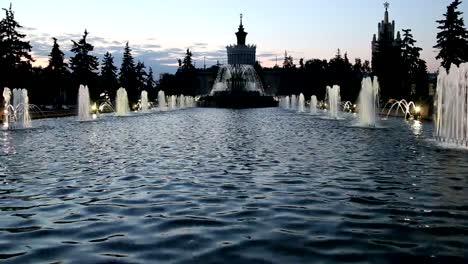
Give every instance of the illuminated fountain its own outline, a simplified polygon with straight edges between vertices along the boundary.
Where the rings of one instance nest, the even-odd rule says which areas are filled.
[[[400,110],[404,116],[405,119],[413,119],[414,117],[413,113],[415,113],[419,112],[419,109],[412,100],[408,102],[404,99],[400,100],[390,99],[387,103],[382,110],[381,114],[383,114],[386,109],[388,105],[391,105],[389,109],[385,118],[385,119],[389,119],[388,118],[394,108],[395,110],[394,114],[397,114]]]
[[[212,90],[210,94],[212,96],[219,93],[224,93],[229,92],[233,93],[245,91],[246,92],[258,93],[258,95],[264,95],[264,91],[260,79],[252,65],[235,65],[225,65],[220,68]]]
[[[142,112],[147,112],[149,110],[148,95],[147,91],[143,90],[141,93],[141,100],[140,107]]]
[[[3,91],[4,104],[3,123],[3,128],[6,129],[24,128],[28,128],[32,127],[30,112],[29,110],[30,108],[28,93],[26,89],[13,89],[13,91],[5,87]],[[13,102],[11,103],[12,98]]]
[[[225,65],[220,68],[212,89],[209,95],[201,98],[201,104],[204,106],[229,107],[237,108],[252,107],[264,107],[277,106],[277,102],[270,96],[266,96],[260,79],[252,65],[238,64],[232,65]]]
[[[129,111],[130,111],[129,106],[128,97],[125,88],[122,87],[117,90],[116,105],[116,115],[119,116],[124,116],[128,115]]]
[[[87,86],[81,85],[79,86],[78,97],[78,120],[81,121],[87,121],[91,120],[91,106],[90,101],[89,90]]]
[[[95,112],[102,113],[106,113],[115,112],[114,106],[112,104],[109,95],[106,93],[101,93],[100,95],[101,99],[98,107],[96,106],[98,111]]]
[[[363,79],[361,85],[361,90],[358,99],[358,110],[359,108],[358,117],[358,125],[361,126],[375,127],[376,123],[377,116],[376,115],[378,111],[379,103],[379,90],[380,90],[378,81],[376,76],[373,80],[369,77]]]
[[[192,96],[186,96],[185,99],[185,107],[186,107],[190,108],[195,106],[194,99]]]
[[[166,111],[167,109],[166,99],[164,91],[160,90],[158,93],[158,110],[161,111]]]
[[[305,112],[305,99],[303,94],[301,93],[300,93],[298,101],[298,105],[297,108],[298,112]]]
[[[293,94],[292,96],[291,94],[290,101],[290,109],[295,110],[297,109],[297,96]]]
[[[185,108],[185,97],[183,94],[177,97],[177,108],[181,109],[184,108]]]
[[[171,95],[169,98],[169,109],[171,110],[175,110],[177,107],[177,97],[175,95]]]
[[[288,96],[284,96],[282,97],[281,97],[279,102],[279,106],[285,109],[289,109],[290,107],[290,97]]]
[[[354,106],[352,103],[353,102],[347,101],[346,102],[342,102],[342,108],[344,112],[349,112],[349,113],[353,112]]]
[[[326,93],[327,100],[328,104],[328,114],[330,118],[335,119],[339,119],[339,108],[341,99],[340,96],[340,87],[337,85],[332,86],[334,87],[327,86]]]
[[[440,68],[437,82],[435,106],[436,107],[435,118],[435,128],[434,135],[437,141],[447,144],[459,147],[468,147],[468,67],[468,63],[462,63],[459,67],[451,65],[449,73],[442,67]]]
[[[314,95],[311,96],[310,105],[310,113],[314,115],[317,114],[317,97]]]

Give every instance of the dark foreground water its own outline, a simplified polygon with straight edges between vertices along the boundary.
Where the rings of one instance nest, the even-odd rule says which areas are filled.
[[[351,127],[349,120],[338,121],[326,120],[275,108],[251,110],[192,109],[123,118],[108,117],[95,122],[80,123],[70,119],[52,119],[36,121],[34,130],[0,132],[0,259],[17,263],[159,263],[163,262],[180,263],[325,263],[344,262],[369,263],[462,263],[467,261],[468,207],[468,151],[437,149],[429,139],[432,133],[432,123],[405,122],[401,119],[384,121],[385,129],[367,129]]]

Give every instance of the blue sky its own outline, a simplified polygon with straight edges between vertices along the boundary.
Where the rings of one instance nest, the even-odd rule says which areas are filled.
[[[296,62],[302,57],[306,59],[315,58],[327,59],[332,58],[338,48],[347,53],[351,61],[355,58],[370,59],[371,52],[370,42],[377,29],[377,23],[384,18],[383,0],[254,0],[221,1],[209,0],[180,0],[176,1],[160,0],[101,0],[97,1],[89,0],[72,1],[68,0],[12,0],[13,8],[17,20],[25,27],[23,31],[32,44],[34,56],[37,60],[36,64],[45,64],[52,45],[51,37],[57,37],[66,55],[70,57],[70,39],[79,40],[85,28],[90,32],[90,42],[96,46],[95,55],[101,57],[108,50],[115,56],[119,67],[124,44],[128,40],[136,58],[144,61],[147,66],[152,66],[156,74],[164,72],[175,72],[177,59],[183,57],[186,48],[192,48],[197,66],[201,67],[205,56],[207,66],[226,59],[225,46],[235,42],[235,35],[239,22],[239,14],[244,13],[244,25],[248,34],[246,42],[257,45],[258,58],[264,66],[273,66],[277,55],[280,64],[285,50],[294,57]],[[422,58],[426,60],[431,71],[437,70],[436,50],[432,48],[436,41],[437,27],[436,20],[441,19],[446,7],[453,0],[390,0],[390,19],[395,20],[397,29],[411,28],[418,45],[423,49]],[[460,10],[467,14],[468,3],[462,3]],[[9,1],[2,0],[1,7],[8,7]]]

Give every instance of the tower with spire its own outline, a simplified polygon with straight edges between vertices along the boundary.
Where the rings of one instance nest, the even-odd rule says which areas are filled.
[[[390,23],[389,19],[389,15],[388,10],[390,5],[387,1],[384,4],[385,11],[384,15],[384,19],[378,25],[378,33],[373,35],[372,44],[372,57],[374,61],[375,56],[379,51],[379,43],[385,43],[385,46],[398,47],[401,43],[401,39],[400,32],[398,31],[395,38],[395,22],[393,19]]]
[[[234,65],[239,64],[250,65],[254,65],[256,60],[256,45],[250,45],[246,44],[246,37],[248,33],[245,32],[242,19],[244,15],[240,14],[240,24],[237,32],[235,33],[237,38],[237,44],[227,46],[228,64]]]

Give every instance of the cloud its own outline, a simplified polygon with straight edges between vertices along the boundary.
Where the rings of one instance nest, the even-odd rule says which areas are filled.
[[[143,62],[147,69],[152,68],[156,78],[163,73],[174,73],[177,69],[178,64],[176,60],[181,59],[185,56],[186,48],[164,47],[161,44],[155,43],[154,39],[148,39],[146,43],[130,43],[130,47],[135,60]],[[77,41],[82,38],[83,34],[67,33],[53,35],[39,32],[29,27],[26,39],[33,45],[32,52],[36,60],[35,65],[46,66],[53,43],[52,37],[57,38],[60,48],[65,55],[67,61],[73,54],[70,50],[72,46],[72,40]],[[118,39],[111,39],[98,36],[88,35],[88,41],[94,46],[93,55],[97,56],[101,64],[104,53],[109,52],[114,56],[114,63],[119,69],[121,64],[126,40]],[[226,64],[227,56],[225,46],[219,46],[209,49],[207,43],[198,42],[193,44],[193,58],[194,64],[198,67],[203,67],[204,63],[208,68],[218,62]],[[257,55],[260,61],[265,62],[269,57],[271,61],[275,61],[276,53],[265,51]]]
[[[146,64],[147,69],[152,68],[156,77],[165,72],[174,73],[177,69],[177,59],[183,57],[185,53],[185,49],[177,48],[164,48],[159,44],[152,43],[148,44],[135,43],[130,45],[135,61],[141,61]],[[71,40],[77,41],[82,38],[83,34],[71,34],[69,33],[53,35],[50,34],[37,32],[32,29],[28,29],[27,37],[26,38],[32,46],[32,53],[36,61],[35,66],[46,66],[48,60],[48,56],[52,48],[53,42],[52,37],[57,38],[60,48],[64,53],[67,61],[73,54],[70,50],[72,46]],[[94,36],[88,35],[88,41],[94,46],[93,55],[97,56],[101,63],[103,56],[106,52],[110,52],[114,57],[114,62],[117,67],[121,65],[123,53],[126,41],[122,40],[109,39],[98,36]]]
[[[278,55],[275,53],[260,53],[256,55],[258,56],[256,57],[261,58],[275,57]]]

